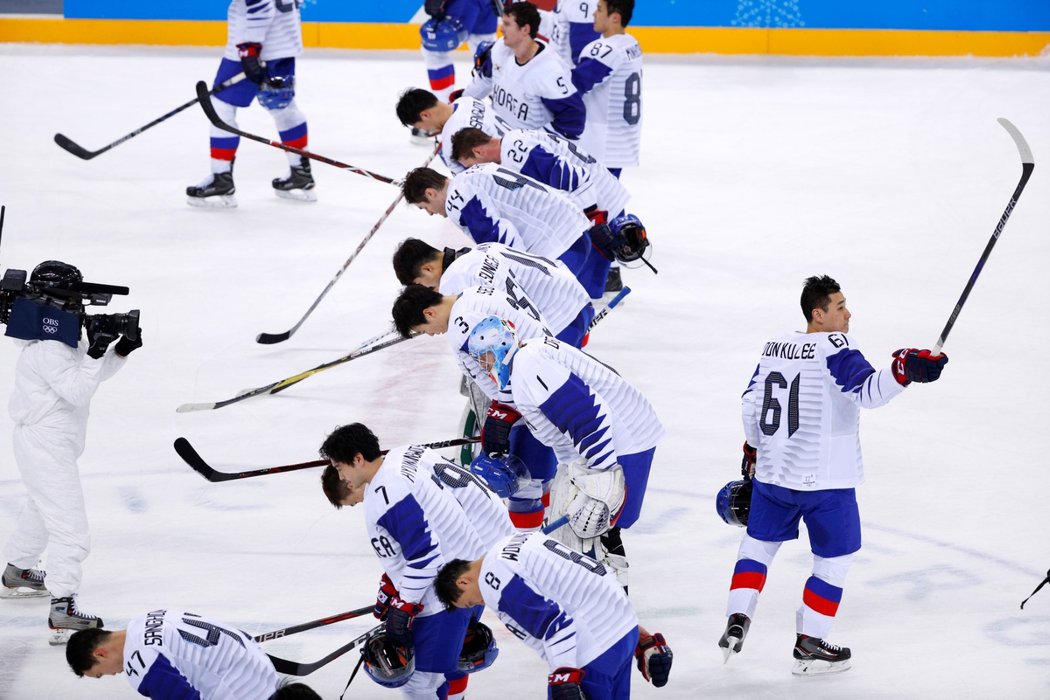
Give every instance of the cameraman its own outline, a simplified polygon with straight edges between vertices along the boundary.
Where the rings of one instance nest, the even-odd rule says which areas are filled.
[[[50,643],[63,644],[70,631],[102,626],[102,620],[79,609],[76,596],[90,543],[84,500],[76,461],[83,451],[90,401],[99,384],[123,366],[126,356],[143,344],[138,332],[129,332],[135,339],[119,336],[110,317],[85,316],[80,294],[60,293],[84,281],[77,267],[58,261],[44,261],[32,271],[29,287],[38,295],[15,300],[6,335],[18,338],[24,345],[15,369],[14,389],[8,408],[14,423],[13,450],[27,493],[26,504],[2,552],[7,564],[2,581],[5,589],[29,589],[39,595],[51,594],[49,626],[55,632]],[[32,569],[50,543],[45,587],[44,572]],[[81,339],[81,325],[87,328],[87,343]]]

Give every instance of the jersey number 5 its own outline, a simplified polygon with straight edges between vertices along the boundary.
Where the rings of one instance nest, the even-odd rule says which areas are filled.
[[[788,383],[785,378],[780,372],[772,371],[767,375],[764,386],[764,392],[760,424],[762,432],[769,437],[775,434],[780,427],[782,411],[781,402],[773,396],[775,387],[781,390],[788,388]],[[799,390],[801,374],[797,374],[791,383],[788,398],[788,437],[792,436],[799,428]]]

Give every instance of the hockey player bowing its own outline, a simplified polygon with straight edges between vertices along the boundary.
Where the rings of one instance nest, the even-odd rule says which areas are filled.
[[[564,513],[568,518],[568,528],[575,537],[558,535],[582,551],[596,551],[599,558],[615,568],[622,584],[627,587],[627,562],[620,531],[639,519],[655,448],[666,432],[647,399],[615,371],[573,347],[549,337],[527,338],[501,317],[491,316],[474,325],[467,341],[468,352],[502,389],[510,389],[515,405],[536,439],[552,448],[564,468],[560,470],[551,493],[551,522]],[[637,652],[640,671],[658,687],[666,683],[673,657],[661,634],[649,635],[643,628]]]
[[[432,584],[442,565],[455,558],[477,558],[513,529],[502,503],[478,478],[431,450],[413,445],[397,447],[382,455],[376,436],[361,423],[340,426],[325,439],[320,451],[349,487],[344,494],[326,487],[325,492],[336,507],[354,499],[353,491],[363,488],[366,532],[384,572],[377,598],[376,615],[386,622],[386,638],[405,649],[414,658],[415,670],[401,687],[404,697],[414,699],[460,697],[467,685],[466,673],[460,670],[460,654],[468,627],[476,623],[483,609],[475,607],[451,611],[439,604]],[[479,669],[488,665],[495,656],[493,652]]]
[[[553,700],[621,700],[630,696],[630,672],[632,653],[637,646],[640,632],[635,611],[613,572],[601,563],[539,533],[522,533],[500,540],[482,556],[472,561],[452,560],[438,574],[436,586],[440,601],[456,610],[483,604],[495,612],[511,633],[536,652],[549,664],[548,693]]]
[[[798,538],[800,519],[805,521],[813,555],[812,575],[806,581],[796,618],[795,675],[807,675],[848,670],[852,661],[850,649],[825,642],[841,600],[846,575],[861,544],[861,528],[855,490],[864,480],[859,439],[859,408],[879,408],[901,393],[912,382],[935,382],[949,358],[914,349],[897,350],[889,367],[875,371],[847,335],[851,316],[838,284],[827,275],[806,279],[800,302],[807,324],[806,333],[792,332],[775,337],[765,344],[757,367],[741,400],[745,438],[744,452],[754,474],[750,508],[731,583],[725,631],[718,643],[727,659],[742,649],[770,565],[782,542]]]

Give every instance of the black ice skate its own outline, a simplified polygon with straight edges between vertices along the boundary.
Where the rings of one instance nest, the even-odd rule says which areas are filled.
[[[730,657],[740,652],[750,626],[750,619],[741,613],[735,613],[729,616],[726,628],[718,643],[723,652],[724,658],[724,663],[728,661]]]
[[[34,597],[41,597],[50,595],[45,585],[45,571],[31,568],[27,569],[21,569],[12,564],[8,563],[1,577],[0,597],[7,598]]]
[[[851,653],[849,648],[832,645],[821,639],[799,634],[794,648],[793,655],[796,661],[793,674],[803,676],[841,672],[851,668]]]
[[[51,645],[61,645],[66,643],[70,634],[76,631],[103,627],[103,620],[97,616],[84,613],[78,607],[75,593],[74,595],[60,598],[51,597],[51,608],[48,623],[53,635],[49,641]]]
[[[656,687],[663,687],[667,683],[673,660],[673,654],[662,634],[656,633],[638,642],[635,652],[637,665],[644,678]]]
[[[620,267],[616,266],[617,267],[610,267],[605,285],[604,292],[609,293],[615,293],[620,292],[623,288]]]
[[[191,206],[206,208],[229,208],[236,207],[235,188],[231,171],[224,173],[213,173],[209,178],[194,186],[186,187],[187,201]]]
[[[434,137],[424,130],[415,127],[411,127],[411,131],[410,142],[415,145],[432,145],[434,142]]]
[[[316,195],[313,191],[315,184],[312,174],[309,159],[301,156],[299,166],[290,166],[290,175],[284,178],[276,178],[271,182],[276,195],[283,198],[312,202],[317,200]]]

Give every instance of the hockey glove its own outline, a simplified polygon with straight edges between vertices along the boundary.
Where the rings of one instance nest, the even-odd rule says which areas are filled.
[[[117,339],[118,334],[109,329],[105,320],[92,316],[88,322],[86,330],[89,343],[89,347],[87,351],[87,355],[95,359],[99,359],[103,357],[109,345]]]
[[[486,419],[481,433],[482,453],[489,455],[500,455],[508,453],[510,449],[510,432],[512,425],[522,416],[515,409],[494,400],[488,409]]]
[[[492,70],[491,51],[494,45],[493,41],[482,41],[478,46],[475,52],[474,61],[474,75],[488,78],[492,78]]]
[[[586,673],[581,669],[570,667],[560,667],[548,675],[548,682],[551,700],[584,700],[581,684]]]
[[[929,383],[938,379],[944,366],[948,361],[947,355],[943,354],[934,357],[928,349],[920,350],[913,348],[895,350],[891,367],[893,375],[897,382],[903,386],[907,386],[913,381],[921,383]]]
[[[569,527],[582,539],[589,539],[602,535],[614,526],[621,513],[626,502],[626,486],[622,468],[617,464],[606,470],[585,470],[585,473],[572,477],[571,482],[578,490],[566,506],[566,514],[569,520]]]
[[[614,249],[615,247],[614,235],[608,225],[604,223],[598,223],[590,228],[587,232],[593,247],[606,259],[611,261],[615,259]]]
[[[423,608],[421,604],[408,603],[398,598],[393,598],[387,613],[385,623],[385,628],[388,639],[395,643],[410,649],[413,648],[413,636],[411,628],[414,618]]]
[[[596,225],[608,223],[608,211],[606,210],[598,209],[597,205],[593,205],[584,210],[584,213],[590,221],[592,225]]]
[[[656,633],[639,641],[635,651],[636,663],[645,680],[650,681],[656,688],[666,685],[673,659],[673,654],[662,634]]]
[[[757,450],[746,441],[743,444],[743,456],[741,464],[741,473],[745,478],[752,477],[757,459]]]
[[[450,104],[453,103],[461,97],[463,96],[464,90],[462,87],[451,92],[448,97],[448,101]]]
[[[376,604],[373,612],[374,616],[380,620],[384,619],[391,606],[391,600],[399,599],[399,592],[388,575],[384,573],[381,579],[379,590],[378,589]]]
[[[445,0],[425,0],[424,5],[424,10],[426,14],[437,19],[442,19],[445,15]]]
[[[259,42],[246,42],[237,45],[238,53],[241,63],[243,72],[248,79],[257,85],[261,85],[264,81],[266,77],[266,72],[265,67],[260,58],[262,46]]]

